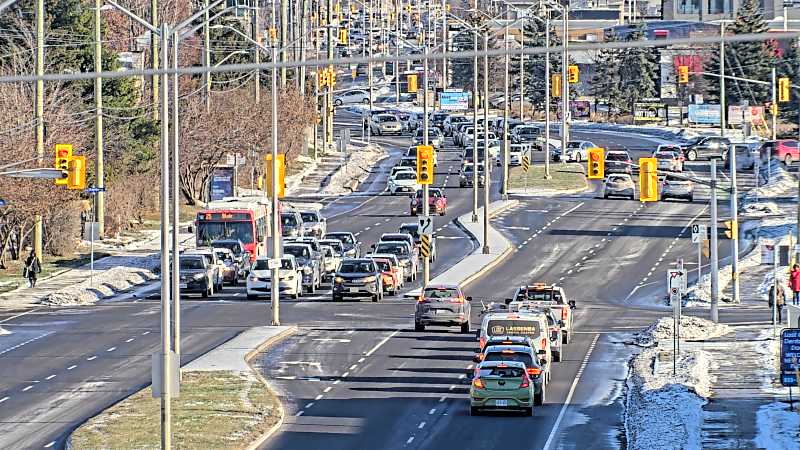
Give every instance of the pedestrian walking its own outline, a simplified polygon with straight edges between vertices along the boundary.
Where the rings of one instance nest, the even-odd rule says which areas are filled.
[[[785,304],[785,295],[782,288],[778,287],[776,296],[775,291],[776,285],[771,285],[769,292],[769,304],[770,308],[773,308],[773,304],[776,311],[777,317],[777,322],[782,324],[782,311]]]
[[[792,305],[796,306],[800,306],[800,265],[794,264],[790,273],[788,284],[793,293],[792,301]]]
[[[28,280],[29,287],[35,287],[38,275],[41,271],[41,267],[39,259],[36,255],[34,250],[31,250],[30,253],[25,262],[24,275]]]

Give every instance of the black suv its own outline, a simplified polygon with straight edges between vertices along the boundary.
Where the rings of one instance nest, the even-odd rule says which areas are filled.
[[[727,138],[712,136],[705,137],[699,136],[692,139],[685,144],[680,146],[686,159],[690,161],[694,161],[700,159],[707,159],[713,157],[718,157],[727,160],[728,154],[728,150],[731,144]]]

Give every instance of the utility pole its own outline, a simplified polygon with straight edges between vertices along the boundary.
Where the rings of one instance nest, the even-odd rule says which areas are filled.
[[[271,184],[272,196],[271,214],[272,218],[272,258],[278,261],[281,257],[281,248],[280,217],[278,213],[279,208],[278,191],[278,140],[277,136],[278,130],[278,123],[277,116],[278,112],[277,103],[277,69],[273,65],[271,81],[271,94],[272,102],[271,106],[272,138]],[[271,273],[271,306],[272,312],[271,325],[276,326],[280,325],[279,276],[280,265],[272,268]],[[273,39],[273,49],[272,56],[274,62],[277,55],[276,44]]]
[[[161,247],[161,335],[162,345],[161,352],[162,376],[161,397],[161,449],[172,449],[171,415],[172,367],[171,355],[170,284],[169,255],[170,251],[169,234],[169,224],[170,220],[169,211],[169,167],[168,76],[163,73],[161,81],[162,94],[160,98],[161,106],[161,186],[160,205],[161,235],[160,239]],[[161,36],[164,41],[161,49],[162,53],[162,61],[168,61],[167,40],[169,33],[167,24],[161,24]],[[155,38],[155,32],[150,35]]]
[[[331,62],[334,58],[334,52],[333,33],[334,29],[333,24],[333,0],[327,0],[327,17],[328,19],[326,23],[327,29],[327,60]],[[329,144],[333,142],[333,117],[334,113],[333,98],[333,86],[329,85],[327,87],[327,108],[326,113],[328,116],[326,132],[328,134],[327,141]],[[282,83],[285,83],[285,67],[282,70]],[[285,28],[282,24],[282,33]],[[283,3],[289,0],[281,0]],[[335,67],[331,66],[331,67],[335,72]]]
[[[287,37],[288,1],[289,0],[280,0],[280,62],[285,63],[287,60],[287,51],[286,49]],[[328,0],[328,19],[327,23],[329,35],[330,35],[332,20],[332,4],[333,0]],[[281,88],[285,88],[287,76],[287,69],[283,64],[280,70],[281,84]],[[332,59],[330,44],[330,37],[329,39],[329,49],[328,60]]]
[[[477,144],[478,134],[478,129],[477,120],[479,100],[478,99],[478,55],[477,57],[479,35],[477,27],[474,30],[474,50],[475,54],[473,62],[473,197],[472,222],[477,224],[478,218],[477,212],[478,204],[478,172],[479,168],[478,161],[478,148]]]
[[[396,23],[395,30],[396,28],[395,49],[396,59],[393,66],[394,70],[395,84],[395,91],[398,104],[400,100],[400,84],[399,67],[400,45],[401,30],[400,9],[400,0],[395,2],[396,14]],[[424,61],[427,62],[427,59]]]
[[[442,41],[443,51],[446,55],[449,49],[448,43],[447,10],[447,5],[446,0],[442,0],[441,6],[442,10]],[[445,56],[442,60],[442,88],[446,90],[449,85],[448,78],[448,62]]]
[[[711,266],[710,270],[711,278],[711,301],[710,308],[711,320],[716,323],[719,323],[718,301],[719,301],[718,282],[719,259],[718,244],[717,189],[717,162],[715,158],[710,158],[711,183],[710,216],[711,233],[710,246]]]
[[[104,186],[104,140],[103,115],[102,78],[98,75],[94,80],[95,120],[96,169],[96,186],[101,190],[95,194],[95,211],[94,220],[98,225],[97,235],[102,238],[104,235],[105,197]],[[95,0],[94,23],[94,68],[96,73],[102,72],[102,57],[101,14],[102,0]]]
[[[731,169],[730,174],[731,189],[730,196],[730,207],[732,218],[731,255],[732,259],[732,284],[733,302],[738,303],[740,298],[739,279],[739,272],[738,268],[739,264],[738,235],[738,197],[737,178],[736,155],[735,147],[731,146],[728,152],[728,156]]]
[[[550,42],[550,11],[548,8],[545,12],[546,16],[545,21],[545,42],[546,46],[545,59],[545,135],[545,141],[543,150],[545,159],[545,170],[544,179],[551,179],[550,170],[550,111],[551,107],[550,90],[550,81],[551,77],[550,70],[550,54],[549,50]]]
[[[509,155],[509,148],[508,135],[509,129],[508,125],[509,115],[509,65],[508,42],[508,27],[504,27],[504,47],[505,51],[504,64],[504,94],[503,117],[503,173],[502,196],[503,200],[508,200]],[[506,4],[506,18],[508,13],[508,7]]]
[[[299,88],[301,95],[305,95],[306,89],[306,68],[304,64],[305,60],[306,45],[307,23],[308,0],[301,0],[300,28],[300,40],[299,59],[302,64],[299,69]]]
[[[259,12],[260,8],[259,4],[259,0],[253,0],[254,7],[253,8],[251,26],[252,38],[254,42],[259,43],[261,42],[260,29],[259,24],[260,16]],[[254,97],[255,103],[260,103],[260,77],[261,73],[260,69],[256,69],[254,75]],[[255,64],[260,64],[260,50],[257,44],[253,44],[253,60]]]
[[[372,59],[373,45],[372,22],[372,0],[369,0],[369,3],[366,7],[365,28],[367,28],[368,38],[368,61],[367,68],[368,70],[369,114],[367,118],[367,140],[368,144],[371,143],[371,126],[373,106],[373,99],[374,95],[373,88],[373,78]]]
[[[725,21],[723,20],[720,24],[720,136],[724,137],[725,133],[726,123],[725,115],[726,117],[726,99],[725,76],[725,50],[724,35]],[[682,111],[681,116],[682,118]]]
[[[771,111],[772,119],[772,140],[775,141],[776,139],[777,109],[776,76],[776,70],[773,66],[771,73],[772,95]],[[770,167],[768,162],[768,173],[772,172],[769,169]]]
[[[561,155],[565,158],[567,142],[569,140],[568,119],[570,114],[569,101],[568,62],[568,17],[569,5],[563,5],[562,26],[563,33],[562,42],[562,61],[561,74],[562,96],[561,138]]]
[[[173,349],[178,370],[180,370],[180,335],[180,288],[179,284],[180,272],[179,227],[180,214],[179,199],[179,154],[180,150],[179,143],[179,75],[177,71],[179,67],[179,55],[178,46],[180,38],[178,30],[174,30],[173,35],[172,49],[174,70],[172,88],[172,132],[173,136],[172,149],[172,271],[171,276],[172,316],[173,329],[172,333]],[[166,58],[163,62],[164,67],[169,67]],[[168,119],[165,114],[164,119]]]
[[[428,94],[428,73],[429,69],[428,60],[428,46],[426,41],[424,47],[423,71],[424,69],[423,78],[423,145],[429,146],[429,117]],[[423,185],[423,197],[422,201],[423,209],[423,216],[428,217],[430,213],[429,202],[429,186],[427,183]],[[423,288],[428,285],[430,278],[430,255],[425,255],[423,262]]]
[[[204,0],[204,7],[205,11],[204,15],[203,34],[203,62],[205,69],[208,69],[211,63],[210,60],[211,56],[210,45],[209,9],[208,11],[209,4],[209,0]],[[204,93],[205,107],[206,113],[210,112],[210,103],[211,91],[212,75],[210,71],[206,70],[203,74]]]
[[[44,150],[44,79],[38,78],[36,82],[36,86],[35,90],[36,94],[35,112],[36,120],[36,146],[39,165],[43,164]],[[35,13],[36,27],[36,74],[39,78],[44,75],[44,0],[36,0],[36,9]],[[34,218],[34,252],[39,261],[43,261],[43,222],[41,214],[36,214]]]
[[[520,111],[520,119],[523,123],[525,119],[524,112],[524,84],[525,66],[524,61],[525,57],[525,53],[521,51],[520,56],[520,78],[519,82],[520,88],[520,97],[519,101]],[[524,50],[524,19],[521,26],[520,40],[520,44],[522,49]]]
[[[159,120],[159,75],[153,75],[151,79],[152,96],[153,104],[153,120]],[[150,36],[152,67],[153,70],[157,70],[159,66],[159,37],[155,33],[151,31]],[[158,18],[158,0],[151,0],[150,5],[150,22],[153,27],[157,28],[159,27]]]
[[[488,89],[489,85],[488,80],[489,76],[488,61],[488,54],[484,54],[483,68],[484,72],[483,103],[484,122],[483,126],[484,148],[484,168],[485,176],[484,189],[483,234],[483,254],[488,254],[490,250],[488,239],[489,221],[489,202],[491,183],[490,179],[491,159],[489,151],[488,128],[488,111],[489,107],[488,100]],[[489,29],[484,31],[483,46],[484,52],[488,52],[488,37]],[[476,129],[475,140],[477,143],[478,135]],[[477,153],[474,158],[477,163]],[[474,171],[477,172],[477,164]]]

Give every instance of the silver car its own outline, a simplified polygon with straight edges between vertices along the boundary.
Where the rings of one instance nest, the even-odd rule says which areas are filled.
[[[344,104],[369,104],[370,97],[368,91],[362,90],[350,90],[334,96],[334,106],[340,106]]]
[[[379,114],[373,118],[371,125],[371,132],[375,135],[395,134],[399,135],[402,134],[403,128],[402,124],[394,114]]]
[[[327,223],[325,218],[317,211],[299,211],[303,222],[305,235],[308,235],[320,238],[327,232]]]
[[[608,198],[611,196],[617,196],[628,197],[633,200],[635,197],[635,186],[633,180],[629,174],[611,174],[606,179],[604,185],[604,190],[603,194],[604,198]]]
[[[692,181],[674,177],[667,175],[661,183],[660,196],[662,201],[669,198],[688,200],[690,202],[693,202],[694,186]]]

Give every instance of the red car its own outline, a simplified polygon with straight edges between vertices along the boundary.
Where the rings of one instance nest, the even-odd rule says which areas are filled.
[[[796,140],[777,140],[772,146],[772,157],[783,161],[786,165],[790,165],[794,161],[800,160],[800,143]]]
[[[430,214],[438,214],[443,217],[446,213],[447,203],[447,198],[443,191],[439,188],[430,188],[428,201]],[[423,213],[423,204],[422,200],[423,196],[423,190],[418,190],[415,195],[411,197],[410,208],[410,214],[413,216]]]

